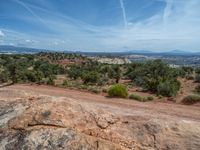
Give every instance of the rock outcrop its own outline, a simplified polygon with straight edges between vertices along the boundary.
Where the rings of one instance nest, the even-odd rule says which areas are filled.
[[[117,110],[109,110],[106,106],[93,103],[81,102],[72,98],[68,98],[47,96],[38,96],[36,97],[29,97],[20,99],[13,97],[12,100],[0,100],[0,149],[3,150],[41,150],[45,149],[52,150],[67,150],[71,149],[76,150],[124,150],[128,149],[139,150],[200,150],[200,122],[198,121],[179,120],[175,118],[159,117],[161,118],[151,117],[128,111],[120,114]]]

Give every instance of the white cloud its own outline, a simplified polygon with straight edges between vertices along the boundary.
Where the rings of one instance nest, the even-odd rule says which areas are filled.
[[[53,42],[54,45],[58,45],[59,43],[56,41]]]
[[[30,43],[32,41],[28,39],[26,40],[25,41],[25,42]]]
[[[32,12],[35,17],[35,21],[41,20],[34,12],[45,14],[52,17],[43,17],[43,21],[39,21],[46,25],[51,30],[53,34],[38,33],[34,31],[34,34],[23,33],[3,30],[3,33],[0,29],[0,37],[6,33],[7,41],[4,42],[8,43],[11,42],[15,44],[23,42],[26,46],[30,46],[39,48],[58,49],[88,50],[99,51],[114,51],[126,49],[146,49],[159,51],[172,49],[199,50],[200,44],[200,15],[199,11],[200,7],[200,0],[156,0],[165,3],[165,8],[154,15],[144,20],[139,20],[136,22],[128,22],[127,28],[116,26],[109,27],[107,26],[94,26],[72,18],[58,12],[54,12],[29,5],[31,4],[25,5],[27,10]],[[27,18],[23,18],[32,23],[34,21],[33,17]],[[40,41],[38,42],[32,42],[34,41]]]
[[[126,10],[124,4],[124,0],[119,0],[121,9],[122,9],[122,13],[124,21],[124,23],[125,29],[127,27],[128,23],[127,19]]]
[[[0,30],[0,37],[4,37],[6,35],[3,33],[4,32]]]
[[[104,39],[104,44],[111,49],[122,50],[125,46],[127,50],[128,49],[147,49],[159,51],[167,50],[176,49],[190,50],[199,51],[200,43],[198,42],[200,39],[200,16],[199,12],[200,6],[200,0],[189,0],[191,1],[185,0],[165,0],[166,6],[163,11],[160,12],[149,18],[144,21],[139,21],[136,23],[130,24],[127,29],[122,29],[115,35]]]

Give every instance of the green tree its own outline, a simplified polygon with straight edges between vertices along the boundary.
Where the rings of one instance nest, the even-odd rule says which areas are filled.
[[[100,80],[100,76],[98,72],[94,71],[89,71],[91,72],[84,72],[82,75],[82,79],[85,84],[91,83],[92,84],[98,83]]]
[[[4,83],[8,82],[9,78],[7,77],[9,76],[8,72],[4,70],[5,71],[0,72],[0,83]]]
[[[8,69],[7,67],[9,74],[9,75],[11,79],[13,84],[16,83],[17,83],[19,74],[18,75],[19,70],[19,66],[17,62],[12,62],[8,65]]]
[[[164,96],[168,96],[175,95],[179,89],[180,87],[177,80],[178,75],[176,71],[174,71],[174,69],[169,67],[168,65],[164,63],[160,60],[156,60],[154,61],[150,61],[141,65],[141,66],[134,67],[133,71],[128,74],[130,75],[128,75],[138,86],[142,86],[143,88],[155,93],[160,94]]]
[[[116,83],[119,83],[120,80],[122,75],[121,73],[121,69],[119,65],[112,65],[110,70],[109,71],[108,75],[110,78],[114,78]]]
[[[70,78],[75,80],[79,78],[80,76],[81,78],[82,70],[82,69],[76,66],[71,66],[69,70],[67,70],[67,74],[69,78],[70,76]]]
[[[47,84],[50,85],[55,85],[54,79],[55,81],[55,76],[52,75],[48,77]]]
[[[158,86],[157,87],[157,94],[160,95],[161,95],[169,97],[176,96],[177,92],[180,88],[180,82],[176,81],[171,81],[167,80],[169,81],[160,82]]]

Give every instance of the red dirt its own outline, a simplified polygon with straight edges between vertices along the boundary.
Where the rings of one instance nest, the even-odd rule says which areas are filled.
[[[9,90],[23,91],[25,92],[27,96],[42,95],[52,96],[57,97],[65,97],[72,98],[79,102],[83,103],[87,102],[88,103],[94,103],[95,105],[99,105],[99,107],[107,110],[108,111],[117,113],[122,114],[138,114],[136,113],[142,114],[156,118],[167,118],[192,121],[192,120],[196,121],[200,121],[200,108],[198,105],[190,106],[181,105],[181,104],[161,102],[156,101],[148,102],[142,103],[144,102],[139,102],[131,100],[112,98],[108,98],[101,95],[97,95],[85,92],[74,90],[60,88],[48,86],[40,85],[23,85],[17,84],[19,85],[13,85],[4,89]],[[3,99],[7,99],[7,95],[1,95],[0,99],[5,100]]]

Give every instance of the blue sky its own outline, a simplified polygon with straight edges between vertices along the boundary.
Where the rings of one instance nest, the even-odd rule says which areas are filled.
[[[0,45],[9,45],[30,47],[51,49],[58,50],[70,50],[93,51],[112,51],[141,50],[166,51],[177,49],[192,51],[200,51],[200,0],[33,0],[0,0]]]

